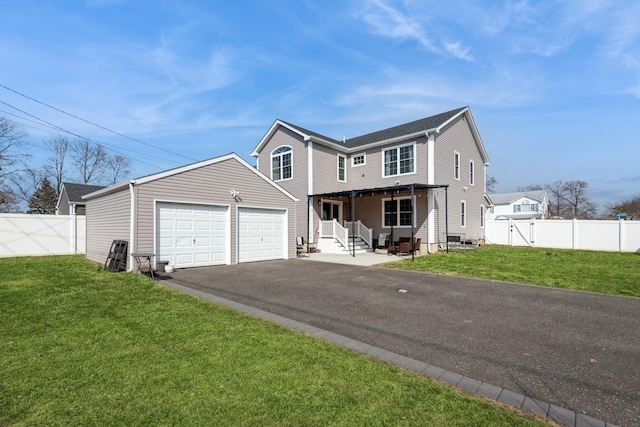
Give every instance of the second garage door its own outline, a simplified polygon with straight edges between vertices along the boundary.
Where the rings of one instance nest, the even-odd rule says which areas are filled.
[[[228,244],[229,222],[228,208],[223,206],[216,206],[193,204],[158,202],[156,206],[156,256],[158,260],[168,261],[177,268],[228,264],[230,252]]]
[[[253,208],[238,208],[238,262],[248,262],[279,259],[286,259],[287,251],[287,235],[286,212],[282,210]]]

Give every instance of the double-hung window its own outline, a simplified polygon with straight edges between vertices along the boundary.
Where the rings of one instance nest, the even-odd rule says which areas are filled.
[[[415,173],[415,144],[411,144],[387,149],[383,150],[383,176],[386,177]]]
[[[475,161],[471,160],[469,162],[469,184],[473,186],[474,184],[475,186],[475,173],[474,162]]]
[[[459,180],[460,180],[460,153],[454,151],[454,179]]]
[[[346,157],[343,155],[338,154],[337,157],[337,180],[341,182],[346,182]]]
[[[466,201],[462,200],[464,201],[461,201],[460,210],[460,223],[462,228],[466,227],[466,219],[467,221],[466,214],[467,214],[466,209]]]
[[[411,198],[401,198],[392,200],[388,199],[383,200],[383,219],[384,227],[410,227],[412,222],[412,207]]]
[[[288,146],[280,146],[271,153],[271,177],[273,181],[292,179],[292,149]]]

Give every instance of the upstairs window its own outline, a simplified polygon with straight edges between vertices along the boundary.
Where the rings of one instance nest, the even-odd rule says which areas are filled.
[[[352,166],[358,166],[365,165],[366,163],[366,157],[364,153],[362,154],[360,154],[352,156]]]
[[[342,155],[338,154],[337,157],[337,177],[338,181],[343,182],[347,181],[346,180],[346,157]]]
[[[471,160],[469,162],[469,184],[473,186],[475,182],[475,178],[474,173],[475,173],[474,166],[474,162],[475,161]]]
[[[535,203],[530,203],[532,204],[524,204],[514,205],[513,208],[513,212],[515,213],[528,212],[538,212],[539,210],[539,204]]]
[[[454,177],[456,180],[460,180],[460,153],[456,152],[454,152]]]
[[[385,177],[415,173],[415,144],[411,144],[384,150],[383,161],[383,176]]]
[[[271,177],[273,181],[278,181],[292,178],[292,148],[288,146],[282,146],[274,150],[271,154]]]
[[[466,227],[466,201],[461,201],[460,210],[460,223],[462,228]]]

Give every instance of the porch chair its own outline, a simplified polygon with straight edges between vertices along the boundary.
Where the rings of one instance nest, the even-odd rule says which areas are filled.
[[[411,245],[411,239],[406,237],[406,241],[402,241],[399,243],[398,252],[401,253],[405,253],[409,254],[412,252]],[[419,253],[420,249],[421,239],[419,238],[413,237],[414,244],[413,248],[414,246],[413,252],[418,251]]]
[[[297,255],[299,255],[306,251],[306,249],[304,245],[304,238],[302,237],[297,237],[296,240],[296,245]]]

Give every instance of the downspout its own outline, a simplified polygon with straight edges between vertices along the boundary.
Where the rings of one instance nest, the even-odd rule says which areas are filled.
[[[448,254],[449,250],[449,240],[448,235],[449,237],[448,230],[448,187],[445,187],[445,225],[446,245],[446,251]]]
[[[135,184],[134,180],[129,182],[130,198],[130,219],[129,242],[129,259],[127,265],[127,272],[132,272],[134,260],[131,254],[135,252],[134,247],[134,241],[135,235],[134,231],[135,217],[135,208],[136,204],[135,191]]]
[[[435,220],[434,216],[435,204],[435,195],[433,189],[427,189],[427,206],[427,253],[432,254],[432,245],[435,241],[434,237],[435,231]],[[426,133],[427,139],[427,185],[435,185],[435,135],[428,132]]]
[[[307,250],[307,254],[309,254],[309,238],[310,218],[310,207],[312,203],[312,196],[308,194],[307,207],[307,231],[308,233],[306,241]]]

